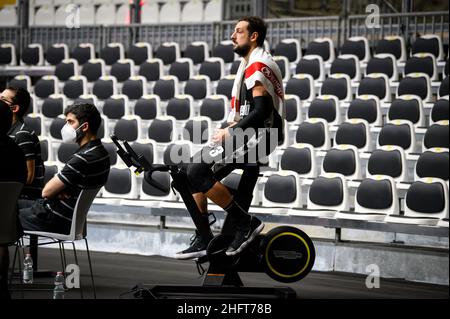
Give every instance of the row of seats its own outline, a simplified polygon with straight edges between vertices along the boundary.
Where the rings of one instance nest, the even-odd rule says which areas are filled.
[[[59,1],[36,1],[30,4],[29,19],[30,25],[39,26],[66,26],[68,15],[71,14],[79,21],[79,26],[106,25],[130,25],[130,6],[127,0],[102,1],[104,0],[89,1],[79,0],[75,1],[67,0]],[[174,1],[152,1],[142,1],[140,19],[141,23],[145,24],[191,22],[208,22],[221,21],[222,18],[223,6],[222,0],[207,0],[206,2],[202,0]],[[18,25],[18,11],[16,6],[5,6],[0,12],[0,26],[14,26]]]
[[[268,161],[271,167],[280,170],[288,170],[296,173],[301,178],[315,178],[321,173],[340,173],[348,180],[360,180],[364,177],[370,177],[376,175],[385,175],[389,176],[398,183],[410,182],[425,177],[436,177],[449,182],[449,155],[448,148],[434,147],[427,149],[417,157],[408,156],[402,148],[396,145],[383,145],[370,152],[362,153],[354,145],[339,143],[325,151],[320,151],[311,144],[305,143],[295,143],[280,151],[278,163]],[[170,139],[169,133],[162,128],[160,132],[156,132],[158,128],[166,124],[164,120],[149,127],[149,136],[156,139],[138,139],[129,142],[140,150],[150,162],[159,163],[167,163],[170,154],[166,154],[168,148],[175,146],[182,148],[183,153],[175,153],[186,162],[198,147],[185,133],[184,139],[176,141]],[[41,144],[43,161],[57,161],[61,167],[67,160],[77,149],[77,144],[66,144],[56,138],[41,138]],[[103,138],[104,144],[110,153],[111,165],[122,164],[115,153],[115,146],[109,138]],[[115,134],[120,138],[124,138],[124,126],[120,124],[115,129]],[[188,123],[185,130],[191,129]]]
[[[57,1],[53,4],[51,1],[30,5],[29,18],[30,25],[39,26],[66,26],[68,14],[72,14],[79,23],[80,26],[105,25],[125,25],[130,24],[130,6],[127,0],[109,1],[76,1],[65,0],[61,1]],[[222,0],[208,0],[207,2],[200,0],[189,0],[184,2],[174,1],[147,1],[142,4],[140,16],[141,23],[145,24],[191,22],[208,22],[221,21],[223,9]],[[18,26],[18,9],[14,6],[7,6],[0,10],[0,26]]]
[[[332,172],[325,172],[318,176],[307,180],[300,176],[295,171],[282,170],[268,173],[258,182],[260,186],[255,189],[251,212],[256,213],[268,213],[275,214],[280,213],[292,215],[341,218],[345,219],[372,220],[399,223],[407,223],[448,226],[448,183],[439,178],[431,177],[418,178],[408,186],[404,200],[404,214],[401,214],[401,198],[397,191],[397,184],[392,177],[385,175],[371,175],[355,183],[356,193],[354,197],[354,203],[351,203],[349,181],[343,174]],[[170,191],[170,175],[166,172],[152,175],[161,185],[166,185],[169,191],[165,193],[154,188],[145,181],[135,176],[126,166],[116,165],[111,168],[110,176],[101,194],[100,203],[133,204],[128,200],[136,200],[140,198],[139,205],[165,205],[160,203],[146,203],[141,200],[162,201],[175,201],[180,199]],[[235,171],[223,181],[228,186],[237,185],[240,179],[240,171]],[[302,198],[302,188],[308,188],[306,204]],[[448,165],[448,148],[446,154],[446,160]]]
[[[328,67],[334,62],[336,58],[354,56],[361,65],[367,65],[372,58],[392,58],[395,67],[406,62],[408,58],[420,53],[427,53],[434,57],[435,61],[445,61],[444,49],[441,36],[433,34],[426,34],[417,38],[411,47],[410,54],[407,53],[404,37],[398,36],[387,36],[383,39],[378,41],[374,56],[372,56],[368,39],[360,36],[347,38],[340,50],[340,55],[337,54],[333,40],[329,38],[317,38],[310,42],[304,53],[298,39],[284,39],[272,49],[273,55],[287,58],[288,63],[297,65],[303,57],[320,57],[320,61]],[[237,55],[233,53],[233,44],[228,40],[224,40],[211,49],[208,44],[200,41],[191,43],[184,51],[183,57],[191,58],[194,64],[199,64],[209,57],[209,52],[214,57],[221,57],[225,63],[231,63],[238,59]],[[128,49],[128,57],[134,60],[135,64],[139,65],[152,57],[153,53],[151,44],[146,42],[140,42],[131,45]],[[170,64],[176,61],[181,55],[179,43],[169,42],[162,45],[156,52],[156,57],[162,59],[165,64]],[[119,43],[111,43],[106,47],[102,49],[99,57],[104,59],[110,65],[124,57],[124,45]],[[89,60],[95,58],[96,47],[89,43],[83,43],[72,49],[71,57],[77,59],[79,64],[83,64]],[[43,61],[43,55],[42,46],[34,42],[24,49],[25,57],[22,62],[29,65],[35,65],[37,61]],[[60,43],[52,46],[46,53],[48,63],[55,65],[62,60],[62,57],[68,58],[69,54],[67,47]],[[39,58],[29,59],[31,47]],[[265,44],[266,49],[270,50],[267,40]],[[108,53],[107,47],[114,47],[115,49],[110,49]],[[375,62],[369,68],[376,66]],[[54,56],[60,57],[58,61]]]

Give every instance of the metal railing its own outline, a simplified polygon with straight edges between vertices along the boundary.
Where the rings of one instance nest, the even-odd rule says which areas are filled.
[[[337,16],[330,16],[326,17],[312,17],[300,18],[278,19],[269,19],[265,20],[268,26],[267,35],[266,39],[273,49],[282,39],[291,38],[299,39],[302,48],[306,48],[307,46],[313,39],[321,37],[328,37],[332,39],[335,44],[339,46],[340,40],[340,18]],[[234,21],[226,21],[219,24],[218,37],[218,41],[229,39],[234,29],[236,22]]]
[[[427,12],[396,14],[384,14],[380,15],[380,28],[368,27],[366,21],[368,15],[356,15],[348,17],[347,37],[356,36],[364,36],[369,39],[371,46],[375,47],[377,41],[389,35],[403,35],[407,41],[414,40],[417,35],[430,33],[440,35],[445,45],[449,43],[449,13],[444,11],[437,12]]]
[[[14,43],[19,54],[22,47],[32,43],[41,43],[46,51],[53,43],[67,43],[69,47],[73,47],[80,43],[87,42],[93,43],[98,51],[108,43],[113,42],[120,42],[127,48],[132,44],[139,41],[151,43],[154,49],[158,47],[165,42],[176,42],[180,44],[180,49],[184,50],[189,43],[196,41],[205,41],[212,48],[223,40],[229,39],[234,29],[236,21],[222,21],[224,22],[205,23],[150,24],[152,25],[135,24],[123,26],[83,26],[79,28],[69,28],[54,26],[34,26],[24,29],[17,27],[0,27],[0,43]],[[273,49],[282,39],[295,38],[300,40],[302,48],[306,48],[313,39],[321,37],[328,37],[333,40],[338,51],[345,38],[360,35],[365,36],[370,40],[371,46],[375,47],[377,41],[388,35],[404,35],[407,41],[414,38],[416,34],[433,33],[441,36],[444,43],[448,45],[449,33],[449,17],[448,12],[422,12],[418,13],[398,14],[380,14],[380,28],[371,28],[366,25],[367,15],[359,15],[349,16],[345,19],[338,16],[274,19],[266,19],[268,27],[267,40]]]

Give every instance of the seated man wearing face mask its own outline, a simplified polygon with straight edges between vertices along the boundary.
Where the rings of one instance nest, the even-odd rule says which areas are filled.
[[[76,142],[80,147],[67,162],[63,169],[50,180],[44,187],[42,193],[42,199],[34,200],[20,200],[18,204],[20,210],[19,217],[24,230],[36,231],[53,232],[68,234],[70,231],[73,212],[78,196],[83,189],[93,189],[102,187],[106,182],[109,174],[110,164],[108,153],[96,135],[101,123],[101,117],[95,106],[91,104],[80,104],[67,107],[65,111],[66,123],[60,132],[64,143]]]

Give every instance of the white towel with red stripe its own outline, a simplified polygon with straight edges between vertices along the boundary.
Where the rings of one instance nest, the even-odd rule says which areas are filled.
[[[284,94],[281,71],[269,52],[261,47],[257,47],[251,53],[248,64],[243,58],[238,70],[236,76],[232,90],[231,110],[228,118],[228,122],[236,121],[234,122],[240,121],[240,115],[239,111],[240,103],[241,82],[245,75],[245,83],[248,90],[252,89],[257,81],[263,84],[268,93],[270,94],[273,100],[273,104],[275,109],[283,120],[285,119]]]

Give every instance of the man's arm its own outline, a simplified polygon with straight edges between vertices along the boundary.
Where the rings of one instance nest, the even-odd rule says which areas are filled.
[[[28,184],[28,185],[32,183],[34,179],[35,171],[35,161],[34,159],[32,160],[28,160],[26,161],[27,171],[27,179],[26,184]]]
[[[56,176],[55,176],[49,181],[48,181],[44,188],[42,192],[42,197],[45,198],[53,198],[59,195],[66,187],[66,185]]]
[[[273,103],[272,98],[267,91],[264,86],[261,82],[257,81],[252,89],[252,93],[254,100],[255,106],[254,110],[249,113],[245,118],[240,120],[239,122],[235,122],[227,128],[218,130],[218,132],[213,136],[212,141],[215,143],[219,143],[223,140],[227,138],[231,135],[234,128],[241,128],[243,131],[250,127],[256,130],[262,126],[264,122],[270,115],[273,109]]]

